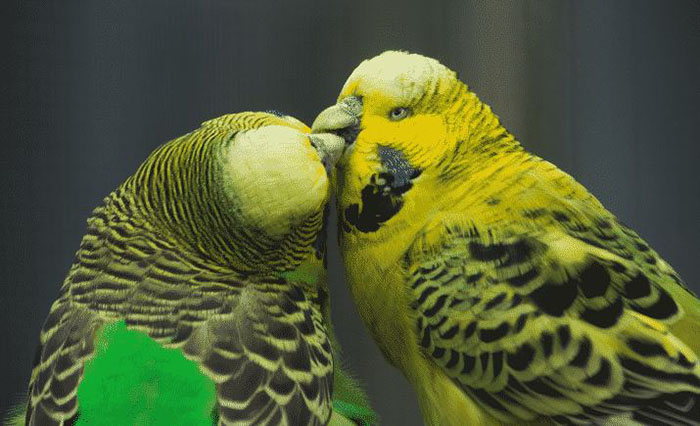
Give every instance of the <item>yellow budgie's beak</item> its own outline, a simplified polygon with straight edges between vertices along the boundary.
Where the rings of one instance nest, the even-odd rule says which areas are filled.
[[[312,133],[334,133],[342,137],[348,145],[353,143],[359,132],[363,106],[362,99],[356,96],[347,96],[341,101],[334,105],[323,110],[315,119],[312,126]]]

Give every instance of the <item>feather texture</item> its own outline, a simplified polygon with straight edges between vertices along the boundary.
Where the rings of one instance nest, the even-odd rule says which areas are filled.
[[[525,151],[491,111],[449,69],[433,59],[401,52],[386,52],[359,65],[346,82],[336,104],[318,115],[312,131],[334,131],[346,136],[347,152],[340,162],[337,183],[341,246],[351,292],[366,325],[389,361],[403,372],[417,391],[427,425],[500,424],[700,424],[700,302],[668,264],[637,234],[623,224],[583,187],[557,167]],[[353,131],[335,128],[335,123],[355,123]]]
[[[200,129],[159,147],[129,179],[105,199],[88,220],[88,228],[68,274],[43,326],[29,386],[26,425],[73,425],[80,416],[79,390],[86,362],[96,356],[95,339],[104,327],[122,320],[129,330],[142,332],[164,348],[176,348],[216,385],[216,416],[219,424],[252,425],[324,425],[332,415],[333,354],[328,323],[328,300],[322,256],[317,240],[326,238],[322,232],[328,191],[323,165],[305,135],[309,129],[295,119],[260,113],[239,113],[208,121]],[[261,148],[276,141],[262,140],[256,130],[275,125],[290,129],[309,159],[297,164],[301,173],[321,171],[321,192],[308,194],[319,198],[311,208],[294,212],[298,220],[290,222],[282,235],[278,229],[267,234],[264,222],[256,221],[257,227],[247,222],[251,206],[236,202],[242,194],[230,191],[226,168],[255,162],[257,158],[229,158],[230,145],[242,143],[241,134]],[[307,273],[305,279],[295,279],[286,274],[301,268]],[[258,186],[238,187],[237,191],[259,191]],[[270,194],[281,199],[294,194]]]

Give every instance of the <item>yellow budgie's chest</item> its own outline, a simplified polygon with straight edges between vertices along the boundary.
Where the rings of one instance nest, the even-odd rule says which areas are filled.
[[[373,199],[366,194],[379,194],[386,193],[380,185],[388,183],[377,179],[361,190],[342,193],[339,211],[341,218],[340,241],[349,288],[363,321],[384,354],[391,363],[409,375],[422,360],[416,323],[415,313],[411,308],[413,296],[408,284],[406,257],[419,236],[424,236],[426,225],[434,215],[444,216],[443,200],[435,199],[436,191],[410,189],[386,204],[397,210],[383,216],[382,199]],[[433,184],[434,177],[423,175],[414,179],[412,183]],[[359,205],[358,214],[353,205]]]
[[[355,236],[347,235],[341,242],[345,259],[346,274],[353,298],[365,324],[388,361],[401,370],[417,391],[422,411],[427,424],[445,426],[459,426],[467,424],[486,426],[500,426],[505,425],[481,409],[470,397],[432,361],[422,353],[409,296],[402,260],[396,256],[412,243],[413,237],[398,235],[390,242],[369,245],[360,243]],[[377,256],[381,256],[384,261],[377,262]],[[541,424],[533,422],[526,425]]]
[[[415,331],[408,307],[410,303],[405,286],[405,280],[400,263],[400,255],[403,250],[400,241],[390,241],[380,244],[367,245],[356,242],[357,238],[351,235],[341,236],[341,244],[349,287],[358,310],[365,324],[387,359],[398,368],[404,367],[417,350]]]

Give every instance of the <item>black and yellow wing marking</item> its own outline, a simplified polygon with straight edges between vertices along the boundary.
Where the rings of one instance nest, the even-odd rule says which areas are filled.
[[[94,337],[103,324],[124,319],[129,328],[140,330],[167,347],[181,348],[186,357],[197,362],[204,373],[216,383],[219,424],[282,425],[324,425],[331,416],[332,357],[330,345],[317,301],[279,278],[261,279],[236,274],[182,251],[166,240],[144,237],[155,233],[153,229],[138,229],[138,224],[129,219],[107,218],[103,209],[97,208],[75,261],[43,327],[29,387],[27,425],[71,425],[78,416],[77,390],[83,375],[83,363],[94,355]]]
[[[677,298],[684,297],[696,305],[700,302],[680,285],[680,279],[636,234],[612,220],[585,237],[584,228],[577,234],[562,226],[544,234],[540,228],[507,232],[456,226],[433,227],[415,243],[405,258],[421,347],[428,356],[471,397],[496,418],[515,423],[544,416],[562,424],[591,424],[616,416],[631,418],[643,424],[700,425],[700,366],[696,353],[669,330],[683,320],[685,313]],[[653,260],[638,263],[640,257]]]

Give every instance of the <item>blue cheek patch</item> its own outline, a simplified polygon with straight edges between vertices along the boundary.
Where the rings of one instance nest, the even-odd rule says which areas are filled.
[[[392,148],[383,146],[379,146],[378,153],[382,166],[387,172],[393,176],[392,187],[399,188],[412,185],[411,181],[422,173],[420,170],[413,167],[405,157],[402,151]]]

